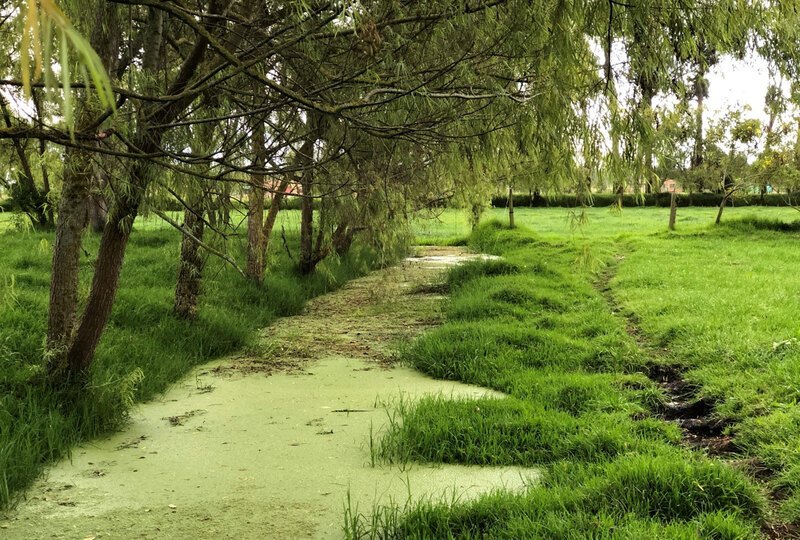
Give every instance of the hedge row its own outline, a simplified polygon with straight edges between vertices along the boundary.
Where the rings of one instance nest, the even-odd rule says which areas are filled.
[[[514,207],[578,207],[583,205],[576,194],[566,194],[547,197],[514,194]],[[763,200],[758,194],[750,195],[738,195],[733,198],[733,205],[738,206],[790,206],[798,202],[794,196],[790,198],[786,194],[765,194]],[[625,194],[622,198],[622,205],[626,207],[647,206],[670,207],[670,193],[658,193],[653,194],[639,195]],[[719,206],[723,198],[723,194],[709,193],[701,193],[687,194],[676,194],[677,204],[680,207],[692,206],[707,207]],[[607,207],[617,204],[618,196],[612,193],[592,194],[591,200],[585,202],[586,206]],[[492,206],[498,208],[506,207],[508,198],[504,196],[493,197],[491,202]]]

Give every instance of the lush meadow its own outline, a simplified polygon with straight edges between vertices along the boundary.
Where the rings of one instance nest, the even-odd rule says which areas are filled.
[[[475,402],[433,398],[405,408],[384,437],[380,451],[386,461],[538,466],[546,471],[541,485],[521,494],[496,493],[469,503],[422,502],[405,508],[378,508],[370,518],[350,515],[346,532],[353,537],[571,538],[755,538],[765,534],[787,536],[800,520],[800,413],[797,403],[800,357],[798,324],[797,228],[794,210],[752,208],[730,211],[721,227],[713,227],[714,209],[681,209],[678,233],[666,233],[666,212],[660,209],[588,210],[580,228],[565,209],[517,210],[517,223],[525,226],[512,231],[495,221],[483,225],[468,238],[474,249],[503,256],[502,262],[476,263],[450,272],[447,322],[410,345],[402,352],[408,363],[433,376],[484,385],[505,392],[509,397]],[[438,223],[422,230],[423,241],[448,242],[468,226],[447,212]],[[657,375],[666,371],[679,378],[681,404]],[[667,419],[695,409],[703,415],[680,425]],[[704,434],[716,444],[702,444]]]

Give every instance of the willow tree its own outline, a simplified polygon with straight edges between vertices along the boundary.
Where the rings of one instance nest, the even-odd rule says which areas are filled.
[[[115,24],[93,24],[85,11],[74,11],[99,54],[91,57],[113,84],[104,102],[83,87],[105,88],[103,81],[63,81],[59,93],[50,92],[50,104],[60,100],[76,114],[59,125],[18,124],[0,131],[0,137],[61,145],[69,156],[63,182],[54,260],[69,271],[53,278],[48,346],[52,379],[58,383],[85,378],[112,309],[130,233],[148,194],[163,176],[189,175],[202,184],[202,203],[174,197],[188,208],[183,224],[175,223],[190,249],[202,244],[194,225],[215,226],[196,209],[236,195],[242,182],[253,195],[253,232],[258,228],[259,192],[250,189],[263,181],[265,191],[274,190],[270,181],[298,182],[303,203],[299,268],[309,273],[327,254],[345,250],[355,233],[380,242],[384,221],[401,230],[409,209],[443,198],[471,180],[491,187],[529,175],[532,162],[539,174],[565,186],[576,169],[575,144],[590,142],[598,128],[586,122],[587,104],[601,87],[588,39],[593,4],[558,0],[443,0],[401,3],[377,0],[348,4],[204,0],[193,3],[191,10],[179,1],[119,0],[76,5]],[[75,276],[85,218],[86,187],[92,180],[85,163],[100,156],[115,160],[121,173],[114,177],[113,196],[84,309],[79,313]],[[223,134],[200,152],[186,144],[185,130],[199,134],[202,125]],[[635,11],[665,6],[654,1],[621,9],[648,23],[637,31],[657,30],[659,20]],[[473,166],[468,180],[455,178],[447,166],[469,153]],[[86,49],[66,47],[63,65],[76,66],[87,61]],[[665,69],[651,50],[640,71],[660,76]],[[205,96],[216,96],[222,105],[212,114],[199,114]],[[589,144],[580,164],[591,163],[597,150]],[[36,86],[34,80],[6,81],[8,87]],[[697,8],[693,2],[677,11]],[[263,265],[254,252],[254,265]],[[253,244],[265,242],[255,234]]]
[[[591,3],[593,16],[587,26],[587,33],[602,45],[604,58],[602,68],[604,75],[613,146],[611,164],[618,171],[633,169],[636,188],[653,189],[657,145],[655,96],[672,94],[680,100],[687,94],[687,84],[698,102],[695,130],[695,160],[702,159],[703,103],[707,90],[705,75],[720,53],[742,55],[759,17],[759,5],[743,0],[727,0],[716,2],[690,1],[677,4],[663,0],[646,0],[642,2],[628,3],[598,1]],[[619,46],[626,70],[620,70],[613,64],[612,51]],[[618,77],[623,79],[631,90],[624,94],[625,84],[616,84]]]
[[[549,22],[571,30],[566,3],[492,2],[471,4],[457,1],[398,5],[384,2],[363,3],[344,19],[340,9],[329,6],[310,11],[293,3],[277,4],[268,12],[261,3],[207,1],[189,13],[177,2],[131,2],[117,15],[126,18],[112,37],[102,24],[87,28],[98,49],[111,51],[102,64],[109,79],[115,80],[116,116],[111,106],[95,107],[88,94],[84,113],[78,104],[75,121],[52,127],[29,126],[4,132],[7,137],[45,139],[70,149],[69,170],[62,180],[64,205],[57,219],[66,241],[56,241],[54,261],[77,261],[85,218],[84,205],[88,174],[82,156],[111,155],[122,161],[125,174],[115,180],[114,196],[95,265],[92,284],[83,313],[79,313],[73,272],[53,278],[49,347],[52,380],[79,380],[87,371],[112,308],[128,239],[148,188],[164,170],[204,177],[186,165],[197,163],[197,156],[173,144],[169,135],[177,128],[199,122],[191,113],[206,93],[224,93],[236,107],[223,114],[225,120],[259,115],[268,120],[285,110],[301,111],[306,120],[306,134],[270,132],[270,154],[264,163],[243,164],[241,138],[230,137],[205,158],[219,167],[209,182],[219,182],[221,192],[241,174],[275,176],[292,173],[308,186],[305,209],[314,211],[310,201],[316,192],[312,182],[329,160],[343,159],[348,153],[335,132],[354,129],[375,140],[401,139],[418,148],[455,136],[470,136],[507,127],[507,118],[481,113],[496,101],[524,102],[530,98],[532,83],[541,75],[525,67],[539,52],[526,44],[539,45],[555,34],[559,48],[570,42],[559,33],[552,34],[538,18],[544,8]],[[228,83],[243,77],[271,90],[257,111],[244,85]],[[285,80],[272,76],[276,65],[304,65]],[[66,83],[62,96],[73,101],[83,88]],[[544,55],[551,66],[540,74],[557,74],[556,53]],[[299,165],[287,162],[289,148],[304,159]],[[446,46],[455,34],[465,48],[461,51]],[[97,12],[115,9],[115,4],[101,3]],[[457,127],[465,118],[473,121],[472,128]],[[537,40],[529,40],[529,28],[537,28]],[[314,72],[320,76],[307,82],[301,77]],[[325,158],[314,156],[318,142]],[[57,266],[75,270],[75,263]],[[302,234],[306,248],[310,235]]]

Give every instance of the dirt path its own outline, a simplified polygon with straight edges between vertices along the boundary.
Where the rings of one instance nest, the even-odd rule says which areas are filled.
[[[438,322],[442,297],[434,283],[442,269],[469,256],[456,248],[434,248],[397,266],[356,280],[340,290],[312,301],[303,315],[283,319],[263,332],[260,346],[245,356],[203,366],[158,400],[139,407],[126,431],[74,450],[73,460],[59,463],[29,491],[26,503],[0,523],[0,537],[9,539],[166,538],[214,539],[219,538],[340,538],[348,494],[352,505],[366,512],[377,502],[404,502],[410,497],[467,497],[500,487],[522,488],[536,479],[535,470],[418,465],[405,469],[371,464],[370,442],[385,424],[392,402],[431,393],[476,397],[494,393],[487,389],[430,379],[410,369],[391,366],[393,346]]]

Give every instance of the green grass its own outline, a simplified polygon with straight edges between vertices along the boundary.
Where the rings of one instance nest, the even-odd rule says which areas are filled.
[[[568,232],[556,240],[526,229],[509,230],[498,223],[485,223],[469,237],[474,250],[502,255],[504,260],[475,263],[451,271],[446,323],[402,349],[407,363],[435,377],[463,381],[503,391],[508,397],[475,401],[429,398],[400,408],[377,452],[384,460],[543,467],[544,483],[523,493],[492,493],[469,503],[424,501],[406,506],[377,508],[369,517],[349,511],[345,529],[352,538],[756,538],[765,521],[793,520],[800,501],[791,484],[800,474],[800,412],[796,413],[791,379],[800,359],[792,359],[796,345],[791,341],[772,350],[773,334],[786,339],[796,334],[773,333],[778,318],[797,331],[790,321],[795,299],[781,301],[800,279],[787,274],[796,264],[790,234],[756,216],[718,228],[703,226],[668,235],[654,211],[636,214],[638,233]],[[660,388],[646,377],[647,366],[654,361],[683,364],[700,393],[719,400],[718,415],[737,420],[740,467],[683,446],[677,426],[658,417],[664,397]],[[745,464],[751,455],[787,471],[765,484],[747,475]],[[664,348],[656,359],[641,348],[626,331],[626,314],[636,318],[654,349]],[[764,491],[782,489],[788,497],[782,508],[768,505]],[[610,284],[613,305],[598,289],[602,277],[617,272]],[[540,208],[520,212],[519,221],[536,222]],[[774,268],[785,281],[767,280]],[[585,238],[591,239],[592,257],[585,253]],[[759,284],[748,285],[755,275],[764,277]]]
[[[669,208],[624,208],[621,212],[610,208],[571,209],[567,208],[515,208],[515,221],[517,225],[533,230],[540,240],[562,241],[566,238],[582,240],[613,239],[619,237],[634,237],[664,232],[667,228]],[[471,233],[466,210],[447,209],[434,216],[420,216],[414,222],[414,230],[419,244],[446,245],[463,243]],[[792,208],[760,207],[725,208],[722,223],[747,218],[765,218],[787,222],[800,219],[800,212]],[[677,220],[677,230],[681,232],[695,232],[706,229],[715,221],[717,208],[688,207],[678,209]],[[491,208],[484,213],[482,223],[493,221],[507,222],[507,210],[502,208]]]
[[[192,323],[175,318],[171,313],[180,244],[179,233],[153,220],[144,220],[133,233],[122,272],[120,289],[107,330],[101,341],[91,372],[91,383],[84,399],[66,411],[42,386],[42,353],[46,327],[52,235],[44,233],[6,231],[0,233],[3,255],[0,259],[0,507],[7,506],[31,480],[39,474],[44,464],[67,454],[72,445],[119,427],[132,403],[153,398],[194,366],[246,347],[254,336],[254,331],[281,316],[297,313],[308,298],[336,288],[350,278],[365,273],[376,261],[373,253],[356,245],[348,257],[324,261],[317,273],[305,279],[296,275],[279,239],[272,244],[269,272],[263,286],[244,281],[233,269],[214,258],[208,260],[198,321]],[[97,253],[99,237],[87,234],[84,244],[88,255],[81,258],[81,289],[84,299],[90,285],[92,257]],[[242,240],[233,240],[228,247],[241,261],[243,257]],[[291,249],[296,250],[296,235],[288,236]]]
[[[471,235],[464,212],[444,211],[439,220],[419,219],[414,225],[419,242],[438,244],[468,243],[475,250],[502,255],[504,260],[468,264],[450,272],[446,323],[401,348],[406,362],[429,374],[495,388],[510,397],[473,402],[432,398],[404,407],[377,452],[386,460],[536,466],[544,469],[543,484],[522,494],[496,493],[466,504],[426,501],[403,508],[380,508],[368,517],[349,510],[346,530],[352,537],[471,538],[756,538],[764,522],[800,523],[800,296],[797,212],[790,208],[727,208],[722,227],[713,227],[714,208],[680,208],[677,232],[666,232],[667,209],[587,209],[587,221],[561,208],[516,210],[517,231],[487,222]],[[123,419],[129,400],[151,398],[196,364],[245,346],[256,328],[285,313],[295,312],[306,298],[335,286],[366,268],[370,255],[329,264],[308,282],[293,275],[280,238],[281,226],[293,246],[297,231],[297,212],[287,211],[276,229],[269,280],[263,288],[243,284],[232,270],[214,261],[209,268],[200,321],[192,327],[169,315],[179,237],[158,219],[143,220],[134,236],[110,328],[97,355],[91,398],[67,414],[39,392],[51,239],[40,233],[0,233],[4,256],[0,262],[0,454],[0,497],[8,497],[41,471],[41,464],[64,454],[73,442],[113,429]],[[651,361],[682,365],[698,393],[716,402],[715,415],[728,424],[739,452],[720,460],[682,446],[678,427],[658,417],[663,391],[643,374]],[[626,332],[627,317],[636,322],[649,346],[645,352]],[[602,276],[607,276],[611,304],[596,287]],[[88,290],[88,259],[84,259],[83,294]],[[497,208],[485,216],[505,219],[505,211]],[[239,253],[242,239],[232,239],[229,248]],[[90,256],[96,253],[96,238],[86,244]],[[146,377],[137,381],[137,366]]]

